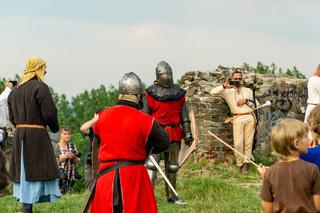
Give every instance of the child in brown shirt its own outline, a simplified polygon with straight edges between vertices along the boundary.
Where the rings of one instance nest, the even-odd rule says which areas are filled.
[[[303,122],[293,119],[286,119],[281,121],[272,129],[271,138],[271,145],[274,152],[278,157],[279,161],[268,169],[264,173],[261,195],[263,209],[265,213],[274,212],[302,213],[303,212],[316,212],[320,211],[320,176],[317,166],[311,163],[299,159],[299,154],[307,152],[309,146],[310,140],[308,137],[308,127]]]

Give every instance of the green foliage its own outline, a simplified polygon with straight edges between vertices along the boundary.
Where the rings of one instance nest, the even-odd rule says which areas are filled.
[[[264,74],[269,73],[276,75],[281,75],[279,76],[285,75],[295,77],[301,79],[306,79],[306,76],[294,66],[292,69],[287,68],[285,74],[282,69],[283,68],[279,68],[273,63],[272,62],[270,66],[268,65],[264,65],[262,62],[258,61],[256,67],[251,67],[248,63],[244,63],[242,66],[242,68],[250,71],[254,71],[258,73]]]
[[[302,79],[306,79],[305,75],[303,74],[294,66],[292,70],[287,69],[287,70],[286,74],[290,76],[292,76]]]
[[[84,165],[86,158],[89,146],[89,139],[84,137],[79,131],[80,126],[86,121],[91,119],[96,112],[101,110],[115,105],[117,101],[118,96],[118,92],[112,85],[107,89],[102,85],[96,89],[93,89],[89,91],[86,90],[76,96],[71,98],[71,101],[67,99],[67,98],[64,94],[60,95],[53,91],[51,87],[52,96],[58,109],[58,115],[60,126],[69,126],[72,130],[72,136],[71,140],[75,143],[78,150],[82,155],[81,158],[81,163],[77,165],[77,170],[82,177],[80,180],[76,180],[75,185],[74,183],[73,191],[84,191],[84,169]]]
[[[257,62],[256,68],[257,72],[263,74],[268,73],[272,73],[270,69],[269,70],[269,66],[265,65],[260,62]]]

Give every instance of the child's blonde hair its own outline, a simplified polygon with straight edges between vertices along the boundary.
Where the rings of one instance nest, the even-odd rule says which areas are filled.
[[[298,120],[294,119],[284,119],[279,122],[272,128],[271,137],[271,145],[274,152],[280,159],[284,159],[291,155],[294,151],[297,151],[294,141],[303,137],[308,133],[308,126],[302,122]]]
[[[318,145],[318,140],[320,133],[320,105],[318,106],[316,106],[311,112],[308,118],[307,117],[307,122],[310,127],[310,128],[312,131],[312,137],[314,142]]]

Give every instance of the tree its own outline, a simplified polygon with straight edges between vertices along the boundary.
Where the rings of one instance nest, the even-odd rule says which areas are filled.
[[[283,75],[292,76],[301,79],[306,79],[306,76],[294,66],[292,70],[288,68],[287,68],[285,73],[284,73],[282,68],[279,67],[279,68],[273,63],[272,62],[270,66],[266,65],[265,66],[262,62],[258,61],[256,67],[251,67],[248,63],[244,63],[242,66],[242,68],[247,70],[250,71],[254,71],[258,73],[264,74],[269,73],[276,75],[283,76]]]
[[[90,90],[91,91],[86,90],[82,93],[78,94],[69,101],[64,94],[60,95],[56,93],[51,89],[52,95],[58,109],[58,116],[60,125],[64,125],[70,127],[72,130],[72,140],[76,145],[79,152],[82,153],[81,162],[83,162],[76,167],[79,173],[83,174],[83,165],[86,158],[87,152],[90,144],[88,139],[81,135],[79,131],[80,126],[86,121],[92,118],[95,113],[108,107],[114,106],[117,102],[118,96],[118,90],[111,86],[107,89],[102,84],[99,88]],[[73,190],[78,191],[82,191],[84,188],[84,178],[76,181],[74,185]]]

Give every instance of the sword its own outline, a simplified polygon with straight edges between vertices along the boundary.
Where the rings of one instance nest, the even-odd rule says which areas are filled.
[[[248,158],[241,153],[237,150],[228,144],[224,141],[214,134],[212,132],[208,131],[208,133],[214,137],[219,141],[232,150],[241,156],[245,159],[246,159],[251,163],[258,168],[260,167],[253,161],[249,158]]]
[[[175,195],[178,197],[178,195],[176,191],[168,179],[164,173],[161,169],[159,165],[156,161],[152,155],[150,155],[149,158],[156,167],[159,172],[166,182]]]
[[[259,109],[267,106],[271,106],[272,105],[271,101],[266,101],[265,103],[257,107],[256,107],[249,111],[245,113],[241,113],[234,115],[231,117],[226,118],[224,121],[224,123],[230,123],[230,122],[232,123],[234,119],[242,115],[243,115],[247,114],[252,113]]]
[[[193,111],[191,111],[191,121],[193,128],[193,134],[194,140],[189,148],[186,153],[184,157],[179,164],[180,169],[181,168],[188,158],[193,152],[197,147],[197,143],[198,137],[197,139],[198,134],[197,133],[197,129],[195,121],[195,116]]]

